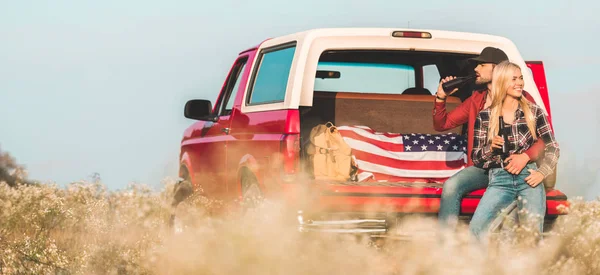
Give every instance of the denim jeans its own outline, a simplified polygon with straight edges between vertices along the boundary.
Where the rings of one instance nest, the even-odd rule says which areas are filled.
[[[454,229],[457,223],[462,199],[469,193],[479,189],[483,189],[488,186],[489,178],[484,169],[473,166],[469,166],[450,177],[443,185],[439,212],[438,217],[441,226],[445,229],[450,228]]]
[[[472,218],[470,225],[470,230],[478,239],[482,239],[486,234],[490,224],[498,215],[504,209],[517,199],[519,212],[526,210],[522,218],[519,214],[519,223],[532,221],[541,236],[546,208],[546,196],[543,183],[538,184],[536,187],[531,187],[525,182],[525,178],[530,175],[529,169],[537,170],[536,163],[530,163],[523,169],[519,175],[515,175],[511,174],[502,168],[494,168],[489,170],[489,185],[480,202]]]

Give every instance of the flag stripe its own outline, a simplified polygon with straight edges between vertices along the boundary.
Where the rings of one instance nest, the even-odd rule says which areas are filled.
[[[359,150],[353,150],[353,153],[358,160],[367,160],[372,163],[380,165],[404,169],[409,170],[454,170],[462,168],[464,165],[464,161],[462,158],[457,160],[448,161],[444,160],[420,161],[404,160],[382,156]]]
[[[365,171],[401,177],[424,178],[430,178],[449,177],[453,175],[458,171],[463,169],[449,170],[414,170],[398,169],[398,168],[381,165],[357,159],[357,163],[360,168]]]
[[[340,132],[343,131],[352,131],[365,137],[372,139],[380,139],[380,140],[399,144],[403,144],[402,134],[397,133],[381,132],[376,132],[370,128],[360,127],[341,126],[337,128]]]
[[[398,143],[388,142],[376,139],[370,139],[363,136],[354,131],[340,131],[340,133],[343,137],[346,142],[348,142],[347,139],[357,140],[359,141],[366,142],[372,145],[387,151],[396,152],[404,152],[404,146],[402,143]]]
[[[419,178],[413,177],[402,177],[379,173],[367,171],[363,171],[359,169],[358,173],[359,177],[362,175],[368,176],[370,174],[375,178],[367,178],[362,181],[382,181],[403,182],[424,183],[433,182],[442,183],[449,177],[437,177],[433,178],[417,177]]]

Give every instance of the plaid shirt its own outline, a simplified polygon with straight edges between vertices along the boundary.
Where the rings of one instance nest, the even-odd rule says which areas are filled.
[[[502,162],[501,157],[493,152],[491,145],[487,139],[487,132],[489,127],[490,115],[490,109],[486,108],[479,113],[476,119],[474,127],[474,141],[472,155],[473,161],[475,166],[486,169],[500,166]],[[537,136],[543,140],[545,147],[543,162],[537,170],[542,173],[545,178],[552,173],[558,161],[559,155],[559,148],[547,118],[542,109],[534,103],[530,102],[530,107],[535,117]],[[507,140],[513,145],[513,149],[509,151],[509,154],[515,154],[522,153],[533,145],[535,141],[529,130],[525,118],[524,113],[519,106],[515,112],[515,120],[511,126],[511,134]]]
[[[471,154],[473,150],[474,124],[477,116],[485,105],[488,91],[487,90],[476,90],[456,108],[449,112],[446,109],[446,102],[437,102],[434,96],[433,122],[435,131],[443,132],[462,125],[466,123],[467,131],[467,153],[468,157],[467,162],[467,166],[471,166],[474,165]],[[544,145],[542,140],[538,140],[535,144],[524,152],[532,160],[537,161],[544,149]],[[531,95],[525,91],[523,91],[523,96],[531,102],[535,102]]]

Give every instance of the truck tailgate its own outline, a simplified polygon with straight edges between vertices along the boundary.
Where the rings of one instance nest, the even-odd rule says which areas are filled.
[[[436,214],[439,209],[443,183],[425,183],[391,182],[315,182],[313,186],[315,190],[314,204],[312,207],[324,212],[383,212]],[[568,206],[566,195],[557,190],[547,191],[547,216],[553,216],[562,214],[559,205]],[[462,199],[461,214],[466,215],[472,215],[485,191],[485,188],[471,193]]]

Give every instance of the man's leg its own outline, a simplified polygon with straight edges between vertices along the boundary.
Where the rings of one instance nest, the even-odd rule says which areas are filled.
[[[443,185],[439,212],[438,217],[442,227],[451,228],[455,228],[458,220],[462,198],[471,192],[479,189],[483,189],[487,187],[489,179],[485,172],[485,170],[474,166],[470,166],[460,171],[447,180]]]
[[[479,240],[485,237],[490,224],[501,212],[515,200],[517,190],[514,185],[515,176],[501,168],[490,169],[490,184],[479,203],[470,223],[470,230]]]

